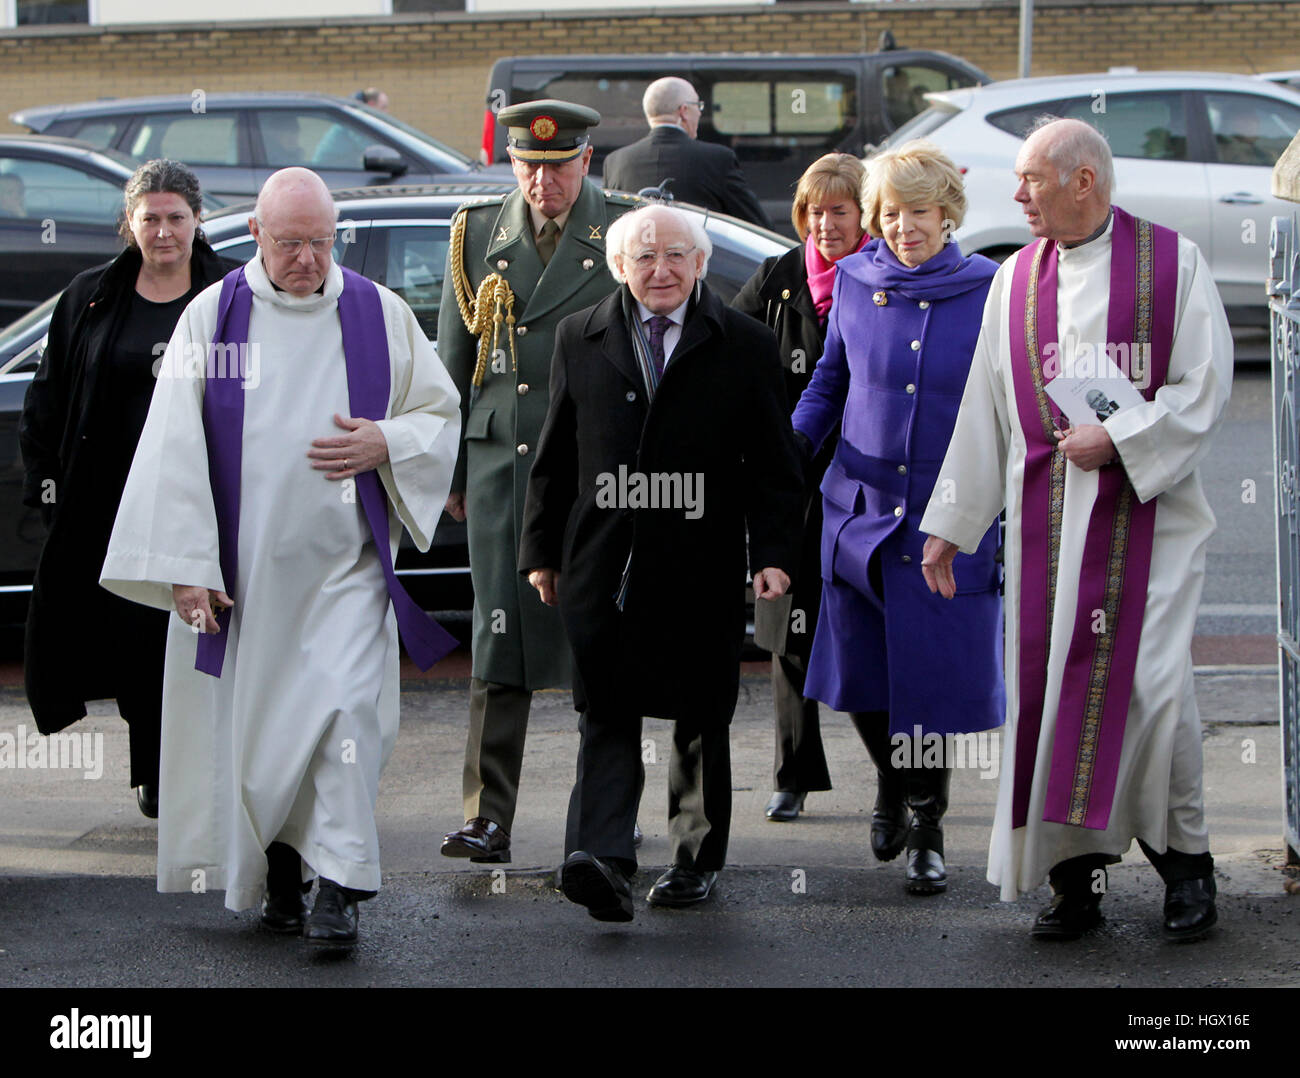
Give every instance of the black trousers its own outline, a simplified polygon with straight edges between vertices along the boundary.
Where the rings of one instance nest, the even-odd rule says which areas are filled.
[[[773,654],[771,661],[771,679],[775,709],[775,743],[774,790],[788,792],[824,791],[832,788],[820,732],[818,703],[803,696],[806,674],[806,660],[798,656]]]
[[[1158,853],[1139,838],[1138,844],[1167,886],[1189,880],[1207,878],[1213,875],[1213,859],[1210,853],[1190,854],[1168,847],[1165,853]],[[1049,881],[1054,892],[1059,894],[1091,888],[1095,871],[1120,862],[1121,856],[1100,853],[1076,856],[1053,866],[1049,873]]]
[[[570,799],[566,829],[565,856],[580,851],[620,864],[631,875],[638,866],[632,835],[645,777],[642,753],[642,718],[635,715],[608,713],[591,706],[582,715],[579,726],[580,738],[575,784]],[[731,815],[731,780],[729,728],[726,724],[679,721],[673,724],[669,765],[668,819],[673,864],[698,872],[717,871],[724,867]]]

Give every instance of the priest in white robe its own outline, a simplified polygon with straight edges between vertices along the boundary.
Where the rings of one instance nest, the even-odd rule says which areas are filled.
[[[1055,897],[1033,926],[1037,938],[1071,940],[1100,923],[1106,864],[1116,863],[1135,837],[1166,883],[1165,936],[1177,940],[1200,938],[1215,922],[1213,866],[1202,802],[1201,728],[1194,697],[1190,647],[1204,574],[1206,543],[1216,525],[1196,472],[1230,399],[1234,352],[1227,322],[1209,267],[1192,241],[1111,207],[1112,168],[1109,148],[1093,127],[1058,119],[1031,133],[1017,160],[1017,195],[1036,240],[1007,261],[994,279],[956,428],[921,527],[928,535],[922,567],[931,588],[949,597],[963,582],[953,579],[953,553],[973,550],[998,511],[1006,509],[1006,675],[1008,727],[987,873],[1007,901],[1050,880]],[[1046,387],[1055,377],[1084,378],[1099,373],[1107,355],[1134,384],[1133,401],[1106,418],[1066,420]]]
[[[421,550],[428,548],[448,492],[459,441],[459,394],[407,305],[390,291],[351,274],[346,287],[369,297],[371,319],[349,340],[343,274],[331,257],[337,210],[322,180],[307,169],[285,169],[268,179],[249,224],[260,249],[244,268],[242,340],[223,328],[239,306],[238,283],[208,287],[185,310],[164,355],[152,403],[112,536],[100,583],[123,597],[178,612],[169,629],[164,687],[158,878],[159,891],[225,890],[226,907],[237,910],[261,903],[266,927],[334,946],[356,940],[356,902],[380,889],[380,862],[374,812],[380,775],[397,738],[399,711],[399,621],[409,649],[412,611],[442,643],[440,629],[386,583],[403,526]],[[378,367],[377,420],[357,418],[354,361],[363,350]],[[231,383],[242,415],[242,438],[204,412]],[[216,477],[231,448],[234,500],[223,510]],[[205,666],[203,634],[218,632],[224,653]],[[317,876],[321,883],[310,917],[303,896]],[[364,513],[362,494],[368,481],[373,495]]]

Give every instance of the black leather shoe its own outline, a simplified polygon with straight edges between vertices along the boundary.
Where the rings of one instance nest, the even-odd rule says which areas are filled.
[[[945,864],[941,853],[933,849],[910,849],[908,855],[906,889],[909,894],[918,895],[929,895],[945,892],[947,884]]]
[[[1078,939],[1083,934],[1099,926],[1104,919],[1100,911],[1101,896],[1088,891],[1055,894],[1051,904],[1038,915],[1030,933],[1035,938],[1047,940],[1066,941]]]
[[[908,810],[904,804],[889,805],[879,795],[872,815],[871,836],[872,852],[878,861],[887,862],[897,857],[904,847],[906,843],[910,821]]]
[[[441,855],[451,857],[465,857],[476,863],[507,863],[511,862],[510,849],[510,836],[495,823],[485,818],[478,817],[467,821],[461,829],[447,834],[444,838],[441,848]]]
[[[303,937],[309,944],[327,947],[349,947],[355,944],[358,938],[358,912],[356,902],[346,889],[333,881],[322,877],[319,882],[319,887],[314,906],[303,927]]]
[[[656,882],[648,894],[647,901],[652,907],[679,908],[691,906],[706,900],[710,896],[717,878],[717,871],[698,872],[674,865],[667,870]]]
[[[765,814],[767,819],[779,822],[793,821],[798,817],[804,805],[806,793],[798,792],[777,791],[773,794],[766,807]]]
[[[152,819],[157,819],[159,814],[158,786],[149,784],[143,784],[135,788],[138,806],[145,817]]]
[[[638,823],[634,823],[633,838],[633,844],[634,848],[640,848],[643,841],[643,832]]]
[[[572,902],[586,907],[593,918],[608,922],[630,922],[633,918],[633,907],[629,881],[618,866],[601,860],[583,851],[576,851],[564,861],[560,871],[561,892]]]
[[[1164,921],[1163,932],[1165,939],[1176,942],[1188,942],[1203,938],[1217,922],[1217,912],[1215,900],[1217,890],[1213,876],[1174,883],[1167,887],[1164,909]]]
[[[279,934],[298,934],[302,932],[307,912],[306,902],[303,894],[296,888],[291,892],[273,892],[269,887],[264,895],[261,910],[261,924],[270,931]]]

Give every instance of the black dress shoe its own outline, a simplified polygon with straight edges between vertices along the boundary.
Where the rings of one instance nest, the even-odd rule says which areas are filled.
[[[601,860],[583,851],[576,851],[564,861],[560,871],[561,891],[570,901],[586,907],[593,918],[608,922],[630,922],[633,918],[633,907],[629,881],[618,865]]]
[[[947,884],[945,864],[941,853],[933,849],[910,849],[908,855],[906,889],[909,894],[918,895],[930,895],[945,892]]]
[[[1213,877],[1179,881],[1168,886],[1165,899],[1163,932],[1165,939],[1177,942],[1187,942],[1203,938],[1217,922],[1217,911],[1215,903],[1216,885]]]
[[[485,818],[478,817],[467,821],[461,829],[447,834],[444,838],[441,848],[441,855],[451,857],[466,857],[477,863],[507,863],[511,862],[510,849],[510,836],[495,823]]]
[[[355,944],[358,938],[358,912],[356,902],[347,889],[322,876],[314,906],[303,927],[303,937],[309,944],[327,947],[349,947]]]
[[[767,804],[765,812],[767,819],[779,822],[793,821],[797,818],[803,808],[806,796],[806,792],[775,791]]]
[[[897,857],[906,844],[910,822],[908,809],[904,804],[886,805],[878,798],[873,814],[870,834],[872,851],[878,861],[887,862]]]
[[[651,906],[671,908],[687,907],[702,902],[710,896],[717,877],[717,871],[698,872],[674,865],[667,870],[656,882],[648,894],[647,901]]]
[[[643,841],[643,834],[642,830],[639,826],[639,822],[634,823],[633,838],[633,844],[634,848],[640,848]]]
[[[261,909],[261,924],[270,931],[279,934],[298,934],[302,932],[307,912],[305,897],[296,887],[292,892],[273,892],[269,887],[264,896]]]
[[[143,784],[135,788],[138,806],[145,817],[157,820],[159,813],[158,786],[150,784]]]
[[[1066,941],[1078,939],[1082,934],[1095,928],[1105,920],[1100,911],[1101,896],[1088,891],[1055,894],[1051,904],[1038,915],[1030,934],[1035,938],[1047,940]]]

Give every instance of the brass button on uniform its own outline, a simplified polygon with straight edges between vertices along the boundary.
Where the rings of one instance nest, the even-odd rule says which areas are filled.
[[[499,259],[496,263],[497,270],[502,271],[507,270],[509,263],[507,259]]]
[[[516,327],[517,336],[524,337],[527,333],[527,327],[522,325]]]
[[[519,444],[516,451],[519,456],[526,456],[529,451],[529,446],[526,444]]]
[[[530,386],[526,383],[519,383],[517,386],[517,393],[520,397],[527,395],[530,390]]]
[[[788,300],[791,294],[789,289],[783,289],[780,297],[784,300]]]

